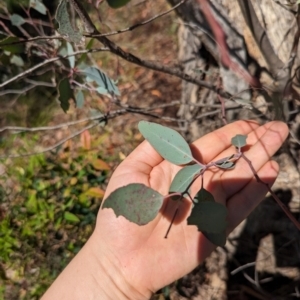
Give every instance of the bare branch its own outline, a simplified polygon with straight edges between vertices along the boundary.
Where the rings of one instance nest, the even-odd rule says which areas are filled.
[[[156,15],[146,20],[136,24],[130,26],[124,29],[119,30],[107,33],[101,34],[97,34],[87,35],[85,36],[91,37],[95,37],[110,36],[126,32],[131,31],[139,27],[147,24],[159,18],[168,14],[189,0],[181,0],[180,2],[168,10],[162,13]]]
[[[7,158],[14,158],[31,156],[35,155],[40,154],[51,151],[65,143],[67,141],[79,135],[86,130],[90,129],[98,125],[98,123],[94,123],[85,127],[71,135],[63,139],[57,143],[51,146],[41,150],[40,151],[32,152],[24,154],[16,154],[0,156],[0,159]]]

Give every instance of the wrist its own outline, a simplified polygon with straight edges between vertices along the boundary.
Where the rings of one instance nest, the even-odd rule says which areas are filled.
[[[78,299],[99,299],[103,300],[116,299],[123,300],[127,299],[134,300],[142,300],[149,299],[151,295],[143,295],[130,284],[122,273],[120,267],[117,262],[110,258],[110,253],[105,252],[105,247],[101,247],[101,241],[97,241],[97,237],[94,233],[85,245],[54,282],[42,298],[42,300],[55,299],[70,299],[74,300]]]

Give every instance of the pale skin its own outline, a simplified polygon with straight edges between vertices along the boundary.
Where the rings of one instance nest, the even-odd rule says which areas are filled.
[[[139,226],[128,221],[122,217],[116,217],[111,209],[100,209],[94,232],[83,248],[59,276],[41,299],[102,299],[128,299],[132,300],[149,299],[154,292],[178,279],[191,271],[203,261],[215,248],[194,226],[188,226],[186,220],[191,208],[191,203],[187,200],[181,204],[178,215],[166,240],[164,237],[170,223],[170,219],[176,208],[177,203],[171,200],[166,200],[160,212],[156,218],[145,226]],[[230,144],[231,138],[237,134],[248,134],[247,146],[243,152],[251,160],[256,171],[260,178],[269,185],[273,184],[278,174],[278,164],[270,159],[280,147],[288,135],[288,127],[282,122],[271,122],[261,126],[251,121],[237,121],[202,137],[192,144],[192,151],[198,161],[206,163],[234,154],[236,149]],[[248,164],[241,158],[237,163],[234,170],[224,171],[214,168],[206,172],[204,176],[204,185],[214,196],[217,201],[227,206],[228,210],[228,233],[246,218],[264,197],[267,192],[265,185],[256,182]],[[168,195],[168,189],[172,180],[180,168],[164,160],[151,146],[148,142],[144,141],[122,162],[112,175],[106,191],[105,198],[113,191],[130,183],[143,183],[164,195]],[[192,190],[194,194],[200,187],[200,180],[196,180]]]

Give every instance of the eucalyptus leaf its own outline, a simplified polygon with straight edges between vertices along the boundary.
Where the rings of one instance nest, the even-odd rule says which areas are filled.
[[[225,229],[224,231],[223,231],[219,233],[210,233],[203,231],[202,232],[205,237],[211,242],[217,246],[224,246],[226,243],[226,239],[227,237]]]
[[[76,107],[78,108],[82,108],[84,103],[84,96],[82,91],[80,89],[75,96],[76,103]]]
[[[202,168],[202,167],[197,164],[194,165],[186,166],[179,171],[174,178],[170,187],[169,191],[172,192],[182,192],[186,191],[187,188],[195,176],[195,175],[199,174]]]
[[[215,200],[213,196],[210,192],[203,188],[201,188],[196,195],[194,200],[196,199],[198,201],[195,201],[197,203],[206,201],[215,202]]]
[[[10,16],[10,20],[12,24],[12,25],[16,26],[20,26],[24,24],[25,22],[24,18],[17,14],[13,14]]]
[[[67,54],[72,56],[68,56],[69,64],[70,62],[70,67],[73,69],[75,66],[75,58],[74,54],[73,56],[74,52],[72,45],[68,42],[67,43]]]
[[[74,29],[71,22],[69,13],[67,7],[67,0],[61,0],[58,6],[56,11],[55,18],[59,25],[58,31],[61,35],[66,37],[70,41],[78,44],[82,42],[83,38],[82,34],[78,31]]]
[[[195,203],[190,216],[187,218],[188,225],[196,225],[199,231],[204,231],[210,233],[220,233],[226,229],[226,220],[227,210],[225,206],[219,203],[210,201],[202,201],[198,203]]]
[[[120,93],[118,88],[112,80],[103,72],[99,69],[95,67],[87,67],[83,69],[81,69],[81,72],[85,74],[86,76],[87,81],[90,82],[94,81],[101,89],[97,90],[99,93],[104,94],[104,93],[108,94],[112,93],[116,95],[120,96]]]
[[[247,135],[239,135],[241,134],[237,135],[231,139],[231,141],[232,145],[233,145],[238,148],[240,148],[246,145],[246,143]]]
[[[0,41],[0,49],[11,53],[14,54],[24,53],[25,51],[25,49],[24,44],[20,43],[17,43],[20,41],[18,37],[16,37],[10,36]]]
[[[24,66],[24,62],[22,58],[19,56],[13,55],[10,59],[10,61],[11,63],[16,65],[17,66],[22,67]]]
[[[58,87],[59,98],[58,99],[60,103],[62,109],[66,112],[68,111],[70,105],[69,102],[70,99],[74,99],[73,91],[71,88],[68,78],[64,78],[59,82]]]
[[[215,165],[219,168],[224,169],[233,169],[235,167],[235,163],[230,161],[225,161],[223,162]]]
[[[189,146],[182,136],[174,130],[158,124],[150,122],[144,121],[140,121],[138,127],[143,136],[162,157],[172,163],[180,165],[189,163],[194,160]]]
[[[44,15],[46,15],[46,12],[47,10],[44,4],[39,0],[30,0],[30,7],[31,7],[40,13]]]
[[[121,188],[119,188],[110,194],[108,198],[105,200],[102,208],[112,208],[117,217],[121,215],[130,221],[138,225],[144,225],[148,223],[154,219],[157,215],[159,211],[162,206],[164,197],[156,191],[142,184],[133,183],[135,184],[130,184]]]

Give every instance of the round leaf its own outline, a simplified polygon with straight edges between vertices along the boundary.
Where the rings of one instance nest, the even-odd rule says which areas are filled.
[[[144,225],[148,223],[154,219],[157,215],[163,203],[164,198],[161,194],[154,190],[142,184],[131,184],[118,189],[111,193],[107,199],[104,202],[103,208],[112,208],[114,211],[117,217],[121,215],[130,221],[136,224],[140,225]]]
[[[212,194],[205,189],[203,188],[201,188],[195,197],[194,201],[197,203],[205,201],[208,201],[215,202],[215,200]]]
[[[184,192],[191,182],[195,176],[195,175],[199,174],[202,168],[202,167],[197,164],[194,165],[188,166],[187,166],[181,169],[176,175],[173,180],[169,190],[171,192]]]
[[[182,136],[174,130],[158,124],[150,122],[140,121],[138,126],[140,131],[144,137],[153,147],[161,156],[170,162],[178,165],[190,163],[193,159],[191,151],[189,146]]]
[[[225,206],[219,203],[210,201],[203,201],[195,204],[193,208],[191,214],[188,218],[187,221],[189,225],[196,225],[199,231],[204,231],[210,233],[220,233],[226,229],[226,220],[227,210]]]
[[[231,139],[231,141],[232,145],[233,145],[238,148],[240,148],[246,145],[246,143],[247,135],[237,135]]]

